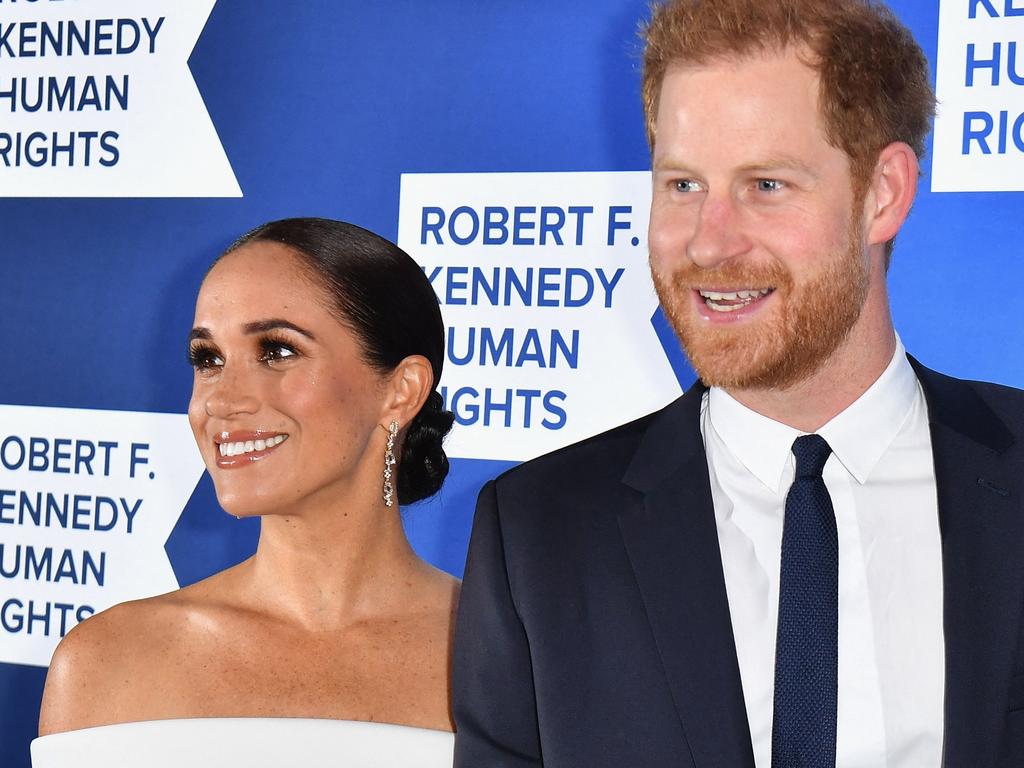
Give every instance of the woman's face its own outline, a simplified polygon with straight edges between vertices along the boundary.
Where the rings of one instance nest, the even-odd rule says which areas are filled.
[[[362,360],[357,338],[330,313],[327,293],[311,281],[290,249],[277,243],[258,242],[246,245],[219,261],[203,282],[198,296],[189,349],[195,373],[189,412],[190,424],[223,508],[235,516],[298,511],[307,503],[330,503],[341,494],[366,491],[382,471],[383,449],[368,451],[369,445],[383,442],[378,432],[384,410],[384,390],[382,377]]]

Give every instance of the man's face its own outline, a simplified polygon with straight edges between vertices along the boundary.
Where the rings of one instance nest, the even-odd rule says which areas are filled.
[[[857,322],[868,291],[869,261],[862,234],[862,202],[854,200],[847,155],[827,142],[818,105],[818,76],[791,49],[779,55],[715,61],[701,67],[670,67],[661,86],[653,161],[653,194],[649,234],[651,267],[659,299],[703,382],[732,389],[788,388],[820,369]]]

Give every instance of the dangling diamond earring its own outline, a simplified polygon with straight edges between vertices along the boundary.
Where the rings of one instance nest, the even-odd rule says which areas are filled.
[[[391,467],[396,464],[396,460],[393,450],[399,427],[397,420],[392,420],[389,426],[388,433],[388,437],[385,454],[383,477],[383,498],[385,506],[392,507],[394,490],[392,482],[392,471]]]

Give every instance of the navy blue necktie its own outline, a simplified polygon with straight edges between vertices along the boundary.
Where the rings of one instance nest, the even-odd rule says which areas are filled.
[[[822,437],[812,434],[797,438],[791,448],[796,460],[795,478],[786,498],[781,557],[772,739],[772,768],[835,768],[836,756],[838,649],[838,538],[833,506],[822,477],[822,470],[832,450]]]

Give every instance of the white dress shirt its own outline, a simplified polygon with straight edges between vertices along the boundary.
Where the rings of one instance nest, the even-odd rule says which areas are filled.
[[[934,471],[926,403],[920,385],[898,339],[896,353],[884,373],[859,399],[817,431],[833,448],[822,474],[834,506],[839,542],[839,607],[837,768],[936,768],[942,763],[944,658],[942,615],[942,566]],[[713,388],[705,395],[701,418],[732,625],[757,768],[770,768],[776,633],[779,592],[781,543],[786,495],[794,477],[793,440],[804,433],[747,409],[721,389]]]

